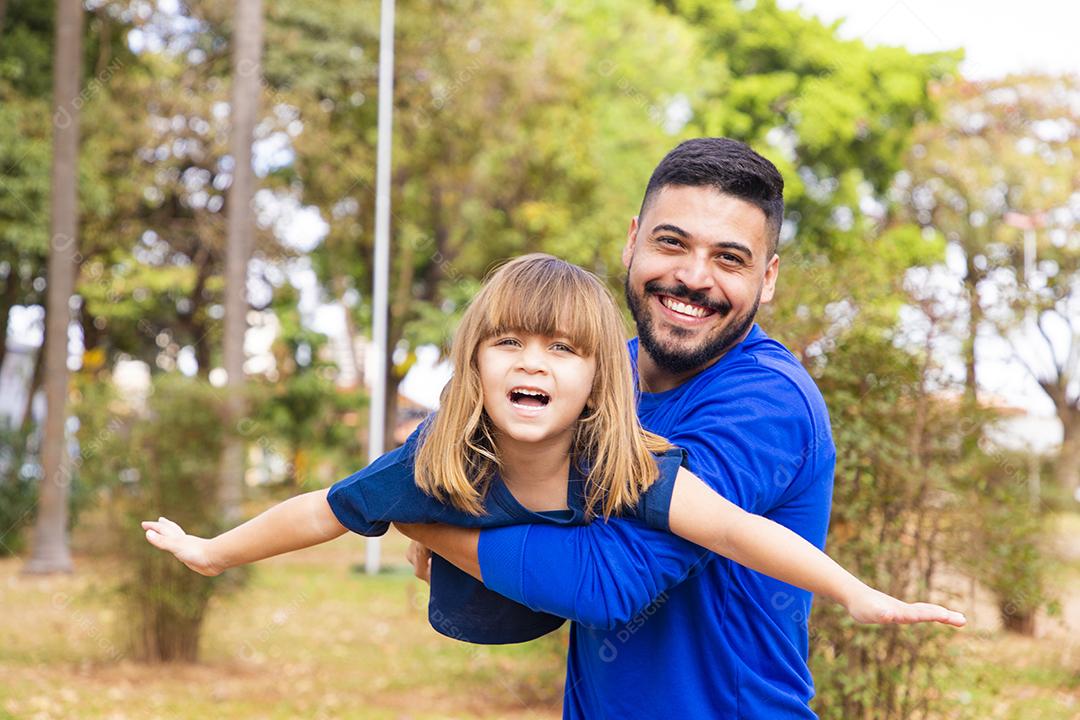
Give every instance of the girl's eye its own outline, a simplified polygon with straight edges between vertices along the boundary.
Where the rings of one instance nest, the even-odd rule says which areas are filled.
[[[575,353],[572,347],[564,343],[556,343],[552,345],[553,349],[557,351],[564,352]]]
[[[504,337],[506,338],[501,338],[495,341],[495,346],[515,346],[520,344],[516,338],[510,337]]]

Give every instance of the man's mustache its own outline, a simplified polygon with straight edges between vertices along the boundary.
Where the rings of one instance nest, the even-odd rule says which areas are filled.
[[[658,280],[648,281],[644,286],[644,291],[649,294],[656,294],[669,296],[703,308],[715,311],[723,318],[732,308],[731,304],[725,301],[715,301],[710,298],[702,291],[692,291],[682,283],[672,286],[663,286]]]

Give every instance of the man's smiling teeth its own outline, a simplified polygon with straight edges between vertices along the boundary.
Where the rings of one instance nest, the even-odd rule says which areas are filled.
[[[661,302],[668,308],[678,313],[700,318],[710,315],[712,311],[692,305],[690,305],[666,296],[661,298]]]

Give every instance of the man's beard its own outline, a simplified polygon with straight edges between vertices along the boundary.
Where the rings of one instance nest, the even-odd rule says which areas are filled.
[[[730,303],[713,301],[703,292],[691,290],[681,283],[671,287],[664,287],[656,280],[645,283],[643,295],[638,295],[630,288],[629,271],[624,285],[627,303],[636,324],[641,345],[659,368],[673,374],[679,375],[704,367],[720,357],[736,345],[752,325],[759,307],[761,291],[760,287],[750,310],[721,329],[715,337],[703,341],[701,345],[695,348],[677,345],[679,337],[689,338],[693,333],[689,329],[669,325],[669,330],[676,339],[676,346],[666,347],[659,341],[651,312],[645,307],[649,295],[660,294],[679,299],[714,311],[722,320],[732,311]]]

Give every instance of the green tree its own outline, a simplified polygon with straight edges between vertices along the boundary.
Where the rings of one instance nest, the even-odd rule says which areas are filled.
[[[0,313],[0,338],[6,338],[10,312],[15,305],[44,305],[45,272],[49,209],[48,205],[52,118],[50,105],[53,73],[55,4],[23,0],[6,2],[0,21],[0,124],[6,131],[0,135]],[[82,44],[84,48],[80,97],[92,105],[98,90],[131,58],[121,38],[126,21],[99,7],[88,16]],[[93,152],[83,152],[79,156],[80,231],[100,212],[105,192],[106,177],[94,173]],[[84,133],[85,145],[93,148],[98,137],[93,124]],[[36,390],[44,375],[39,370],[33,385]],[[6,350],[6,343],[0,342],[0,364]]]
[[[772,333],[805,358],[826,353],[838,343],[838,331],[858,312],[860,322],[886,327],[893,323],[899,302],[899,283],[891,282],[912,265],[932,263],[941,255],[941,242],[907,230],[891,212],[887,195],[919,121],[933,116],[936,105],[930,93],[931,81],[954,72],[959,53],[913,54],[902,48],[868,47],[859,40],[840,40],[835,29],[793,10],[779,9],[773,0],[744,4],[703,0],[672,0],[659,3],[694,25],[713,65],[686,133],[693,135],[724,135],[747,142],[775,162],[785,176],[787,212],[781,246],[781,288],[765,315]]]
[[[640,180],[672,142],[664,127],[664,108],[680,93],[692,93],[697,69],[693,34],[682,22],[635,3],[609,1],[584,7],[520,2],[494,3],[415,1],[399,6],[393,192],[393,272],[389,353],[446,332],[447,323],[437,320],[458,306],[466,288],[496,261],[530,250],[549,250],[604,272],[616,272],[625,224],[640,198]],[[301,7],[280,3],[269,9],[267,82],[297,103],[305,130],[296,139],[297,161],[279,177],[303,184],[303,200],[317,205],[330,226],[327,238],[316,252],[316,265],[333,298],[369,295],[375,90],[375,44],[372,27],[342,17],[333,3],[311,3]],[[404,367],[388,363],[388,396],[392,400]],[[361,300],[352,319],[357,326],[368,322],[370,309]]]
[[[967,394],[973,401],[978,386],[975,345],[980,333],[993,332],[1011,342],[1014,357],[1025,367],[1053,404],[1065,432],[1054,476],[1059,487],[1071,496],[1080,485],[1080,390],[1076,389],[1080,362],[1080,292],[1080,249],[1075,228],[1079,217],[1075,189],[1080,186],[1080,120],[1076,109],[1080,86],[1074,77],[1019,76],[1001,80],[977,82],[958,81],[941,87],[942,119],[920,126],[909,160],[910,173],[897,188],[912,220],[943,234],[965,265],[960,279],[966,326],[962,333]],[[1030,233],[1036,256],[1025,259],[1025,232]]]

